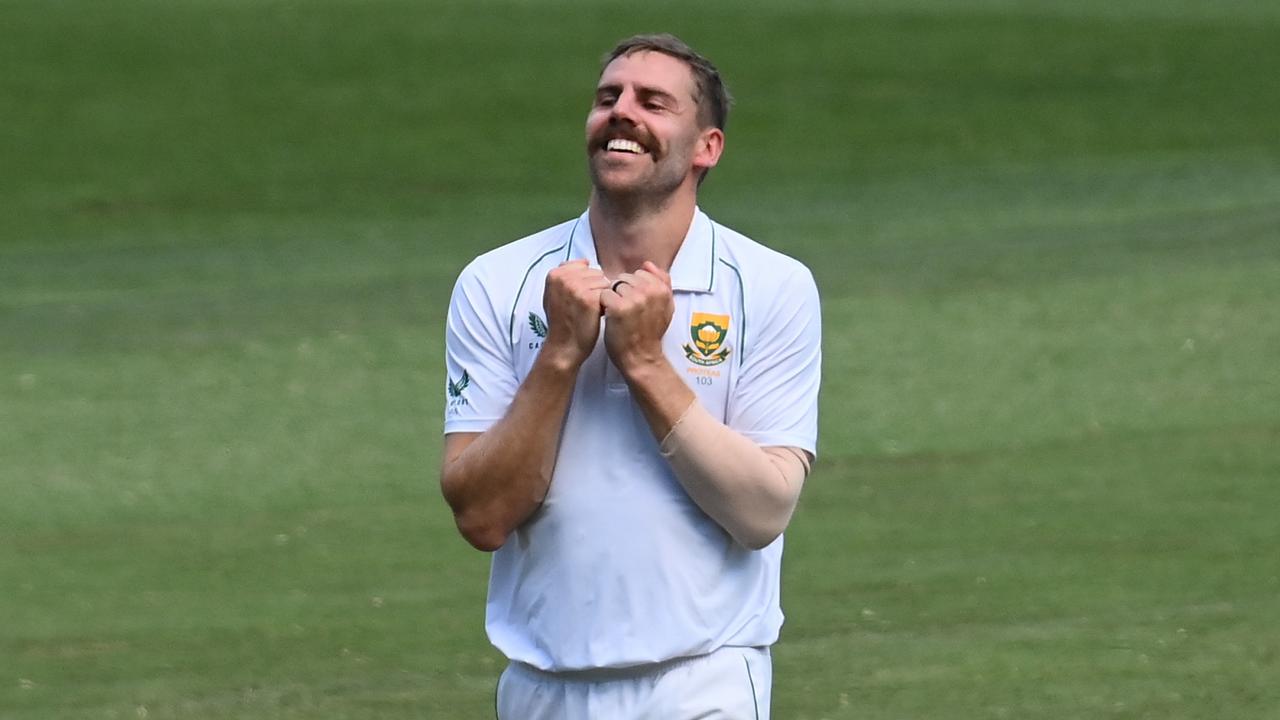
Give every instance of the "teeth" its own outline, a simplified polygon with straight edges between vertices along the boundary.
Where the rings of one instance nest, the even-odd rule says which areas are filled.
[[[614,139],[607,142],[606,149],[612,151],[619,151],[640,154],[644,153],[644,148],[638,143],[634,141],[622,139]]]

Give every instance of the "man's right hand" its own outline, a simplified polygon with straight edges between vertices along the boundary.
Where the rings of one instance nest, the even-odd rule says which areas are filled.
[[[547,315],[548,333],[540,354],[575,369],[581,365],[592,352],[599,338],[602,311],[600,297],[603,290],[609,287],[609,282],[601,270],[590,267],[586,258],[564,262],[547,275],[542,305]]]

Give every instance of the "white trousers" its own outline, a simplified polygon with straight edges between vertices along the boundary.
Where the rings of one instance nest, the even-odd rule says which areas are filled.
[[[498,720],[769,720],[772,675],[771,659],[768,648],[725,647],[707,655],[680,659],[634,668],[548,673],[522,663],[511,662],[498,680],[497,713]]]

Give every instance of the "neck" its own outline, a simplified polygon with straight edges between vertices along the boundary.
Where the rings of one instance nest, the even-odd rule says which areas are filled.
[[[657,203],[640,199],[614,197],[593,189],[589,207],[589,219],[598,259],[605,275],[611,278],[625,272],[635,272],[647,259],[668,272],[691,224],[696,206],[696,195],[689,193],[676,193]]]

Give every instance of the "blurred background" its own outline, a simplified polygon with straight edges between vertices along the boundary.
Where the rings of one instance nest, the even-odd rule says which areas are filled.
[[[475,254],[581,213],[587,197],[582,131],[602,53],[633,32],[673,31],[717,62],[736,96],[725,159],[703,188],[701,206],[717,219],[813,267],[824,301],[825,349],[820,456],[786,540],[783,639],[775,650],[774,718],[1256,718],[1280,716],[1280,249],[1280,5],[1270,0],[761,0],[633,3],[542,0],[3,0],[0,22],[0,717],[5,718],[490,718],[500,660],[482,633],[488,559],[458,538],[436,485],[443,403],[442,323],[454,277]]]

